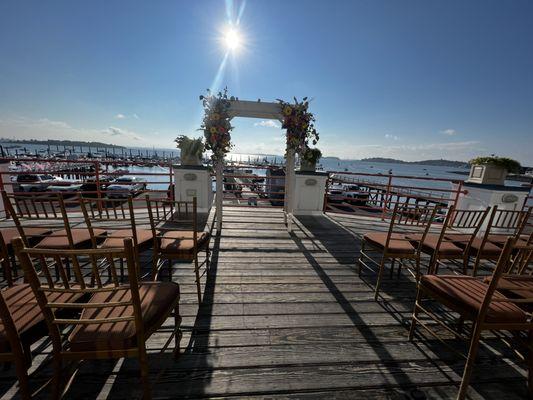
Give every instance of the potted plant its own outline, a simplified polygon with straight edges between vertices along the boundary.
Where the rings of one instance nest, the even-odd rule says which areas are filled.
[[[316,169],[316,165],[318,161],[322,155],[321,151],[317,148],[312,148],[306,147],[304,151],[301,153],[300,160],[300,171],[305,171],[314,172]]]
[[[489,157],[478,157],[470,160],[471,169],[468,182],[483,184],[503,185],[506,177],[508,173],[517,173],[521,171],[521,166],[519,162],[510,158],[504,157],[498,157],[493,155]]]
[[[181,164],[185,166],[197,166],[202,164],[202,155],[204,151],[204,145],[201,138],[190,138],[184,135],[179,135],[175,140],[180,151]]]

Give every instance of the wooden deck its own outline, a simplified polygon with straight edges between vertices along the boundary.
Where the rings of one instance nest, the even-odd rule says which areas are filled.
[[[299,218],[291,235],[286,231],[281,211],[273,209],[225,208],[222,235],[213,239],[213,260],[211,272],[206,283],[203,304],[198,308],[191,267],[183,264],[175,269],[174,279],[182,285],[181,313],[184,317],[183,325],[182,356],[177,362],[172,358],[171,349],[161,350],[170,334],[170,322],[148,341],[154,398],[200,398],[211,397],[256,398],[355,398],[394,399],[455,398],[465,362],[438,342],[420,333],[412,344],[407,339],[407,330],[415,294],[415,286],[408,273],[385,279],[380,302],[373,301],[374,273],[367,272],[359,279],[355,266],[360,235],[366,231],[386,228],[377,218],[333,215]],[[495,338],[489,338],[480,351],[472,382],[472,398],[503,399],[526,398],[525,372],[518,359]],[[140,393],[136,359],[117,362],[95,361],[81,363],[65,399],[99,398],[136,399]],[[39,344],[40,353],[34,361],[30,380],[35,389],[50,377],[48,342]],[[8,369],[0,377],[0,398],[11,398],[15,390],[14,370]],[[46,388],[38,397],[49,396]]]

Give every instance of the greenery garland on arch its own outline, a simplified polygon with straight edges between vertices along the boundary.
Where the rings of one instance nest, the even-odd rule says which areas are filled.
[[[231,105],[230,100],[227,95],[227,88],[215,95],[211,94],[209,88],[206,95],[199,95],[204,108],[205,114],[200,130],[203,130],[205,139],[205,148],[212,152],[211,158],[215,163],[223,160],[225,156],[230,150],[232,146],[231,141],[231,131],[233,127],[230,122],[231,118],[229,114],[229,110]]]
[[[307,97],[304,97],[300,103],[295,96],[293,104],[277,99],[280,105],[283,117],[282,129],[286,129],[286,134],[287,150],[292,150],[301,155],[307,148],[311,139],[314,146],[319,141],[319,135],[314,125],[315,119],[314,115],[308,110],[309,104]]]

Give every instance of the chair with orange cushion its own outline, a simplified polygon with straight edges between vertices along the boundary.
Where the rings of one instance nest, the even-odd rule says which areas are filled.
[[[475,259],[472,268],[472,275],[476,276],[482,260],[496,261],[501,253],[502,244],[509,237],[519,238],[528,220],[531,209],[521,210],[513,210],[499,209],[498,206],[494,206],[485,225],[483,234],[472,239],[470,235],[460,234],[446,234],[446,238],[467,251],[465,262],[468,266],[471,257]]]
[[[91,247],[91,233],[87,227],[72,227],[67,210],[67,202],[60,194],[50,194],[28,193],[12,195],[2,191],[2,195],[7,212],[12,218],[18,233],[26,247],[32,247],[55,249],[70,249]],[[103,240],[106,233],[105,229],[94,229],[93,234]],[[76,207],[80,204],[76,201],[68,201],[68,206]],[[44,229],[44,233],[35,236],[35,229]],[[69,267],[66,272],[70,274]],[[34,243],[34,239],[39,241]]]
[[[154,238],[151,228],[140,228],[137,226],[132,196],[128,196],[127,200],[121,199],[101,199],[85,198],[80,195],[79,200],[84,217],[86,225],[90,233],[93,248],[116,248],[121,249],[124,244],[124,238],[132,238],[134,246],[137,269],[140,274],[140,253],[144,250],[151,248],[153,246]],[[103,241],[99,244],[99,237],[97,234],[100,229],[107,230],[107,235]],[[124,276],[123,263],[121,263],[120,270],[121,280]]]
[[[179,307],[180,293],[178,284],[171,282],[142,282],[138,280],[132,238],[124,238],[122,248],[60,250],[56,249],[25,248],[21,240],[15,240],[14,248],[46,323],[52,344],[52,355],[53,363],[52,398],[59,399],[63,390],[63,374],[63,364],[69,361],[76,361],[88,359],[115,359],[125,357],[135,357],[139,359],[141,380],[143,387],[143,398],[150,398],[151,389],[148,374],[148,359],[146,349],[146,341],[174,313],[174,328],[167,344],[174,338],[175,342],[175,356],[179,356],[179,346],[181,338]],[[46,286],[37,274],[38,268],[45,271],[45,276],[49,276],[52,265],[61,271],[61,286],[50,280]],[[116,271],[117,259],[125,259],[128,271],[128,284],[120,284]],[[103,285],[101,262],[105,260],[112,272],[112,283]],[[79,314],[68,318],[57,315],[56,309],[71,309],[82,310]],[[66,279],[65,264],[67,258],[72,266],[75,283],[71,283]],[[74,302],[67,299],[52,300],[51,294],[84,296]],[[90,284],[84,273],[84,268],[90,268],[95,275]]]
[[[441,326],[457,338],[467,340],[470,344],[459,392],[457,399],[465,399],[482,332],[487,331],[521,331],[526,332],[529,339],[527,344],[528,354],[523,357],[528,360],[529,374],[528,383],[533,382],[533,323],[529,315],[519,305],[525,302],[533,303],[533,293],[529,298],[517,300],[506,296],[499,289],[499,283],[503,273],[509,266],[515,242],[514,238],[508,238],[493,272],[490,283],[475,277],[462,275],[425,275],[420,278],[409,336],[409,340],[413,339],[417,324],[423,327],[444,344],[448,346],[447,342],[440,338],[438,334],[432,330],[432,326]],[[462,324],[459,330],[444,321],[450,317],[443,314],[433,312],[422,301],[428,298],[442,305],[461,316],[461,320],[472,321],[472,328],[468,337],[463,336]],[[420,317],[420,313],[424,313],[438,325],[430,325]],[[452,351],[457,352],[454,348],[450,347]],[[530,385],[530,395],[533,393]]]
[[[409,238],[410,235],[420,234],[421,242],[424,242],[437,211],[437,207],[402,204],[396,202],[391,218],[387,232],[372,232],[363,234],[361,242],[360,256],[358,260],[358,272],[361,276],[362,266],[372,270],[370,264],[378,268],[378,275],[375,290],[375,299],[377,300],[386,263],[390,260],[391,275],[393,271],[395,261],[398,261],[398,275],[402,266],[410,267],[408,269],[418,281],[420,274],[421,245],[415,246]],[[379,262],[374,259],[376,253],[381,257]],[[409,260],[415,264],[410,266],[405,262]]]
[[[27,371],[32,361],[31,345],[48,334],[44,316],[40,309],[33,291],[28,283],[11,284],[0,291],[0,362],[9,362],[14,364],[16,373],[19,383],[20,396],[25,399],[29,399],[31,395],[28,383],[28,375]],[[48,297],[50,301],[64,302],[77,300],[81,297],[72,293],[51,293]],[[5,272],[11,277],[10,266],[7,262]],[[3,257],[0,262],[5,263]],[[57,313],[63,310],[56,310]]]
[[[202,301],[201,278],[209,269],[209,262],[210,252],[209,248],[210,236],[209,232],[198,230],[197,209],[196,196],[190,201],[175,201],[167,199],[152,199],[146,195],[147,207],[152,231],[155,238],[152,269],[152,279],[156,280],[165,261],[168,261],[169,276],[172,277],[172,262],[176,260],[194,263],[195,282],[197,287],[198,304]],[[204,261],[200,263],[198,254],[204,250],[206,255]],[[200,269],[205,266],[204,272],[200,275]]]
[[[463,272],[465,275],[468,264],[468,257],[470,246],[476,237],[490,210],[489,207],[484,210],[470,210],[456,209],[451,205],[442,226],[440,233],[428,233],[422,243],[421,240],[421,234],[408,236],[416,245],[421,244],[421,251],[431,256],[429,269],[430,273],[437,273],[439,265],[443,265],[442,260],[461,260]],[[465,242],[464,246],[459,246],[447,237],[453,232],[459,232],[465,238]]]

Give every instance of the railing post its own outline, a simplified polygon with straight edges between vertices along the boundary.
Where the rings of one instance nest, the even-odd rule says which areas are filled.
[[[218,160],[216,166],[216,212],[217,230],[217,234],[220,235],[222,227],[223,207],[223,160]]]
[[[100,175],[100,163],[97,159],[94,164],[95,168],[95,177],[97,196],[97,206],[100,213],[102,211],[101,206],[102,208],[101,196]]]
[[[383,204],[382,209],[382,218],[381,216],[382,221],[384,221],[387,207],[387,203],[390,195],[392,179],[392,174],[389,174],[387,186],[385,195],[382,201]]]
[[[175,182],[173,185],[173,175],[174,177],[172,163],[170,160],[169,164],[168,169],[169,167],[169,184],[170,200],[173,201],[175,200]]]
[[[454,201],[453,205],[455,209],[457,208],[457,204],[460,196],[460,194],[462,191],[462,189],[463,181],[459,181],[457,188],[457,190]]]

